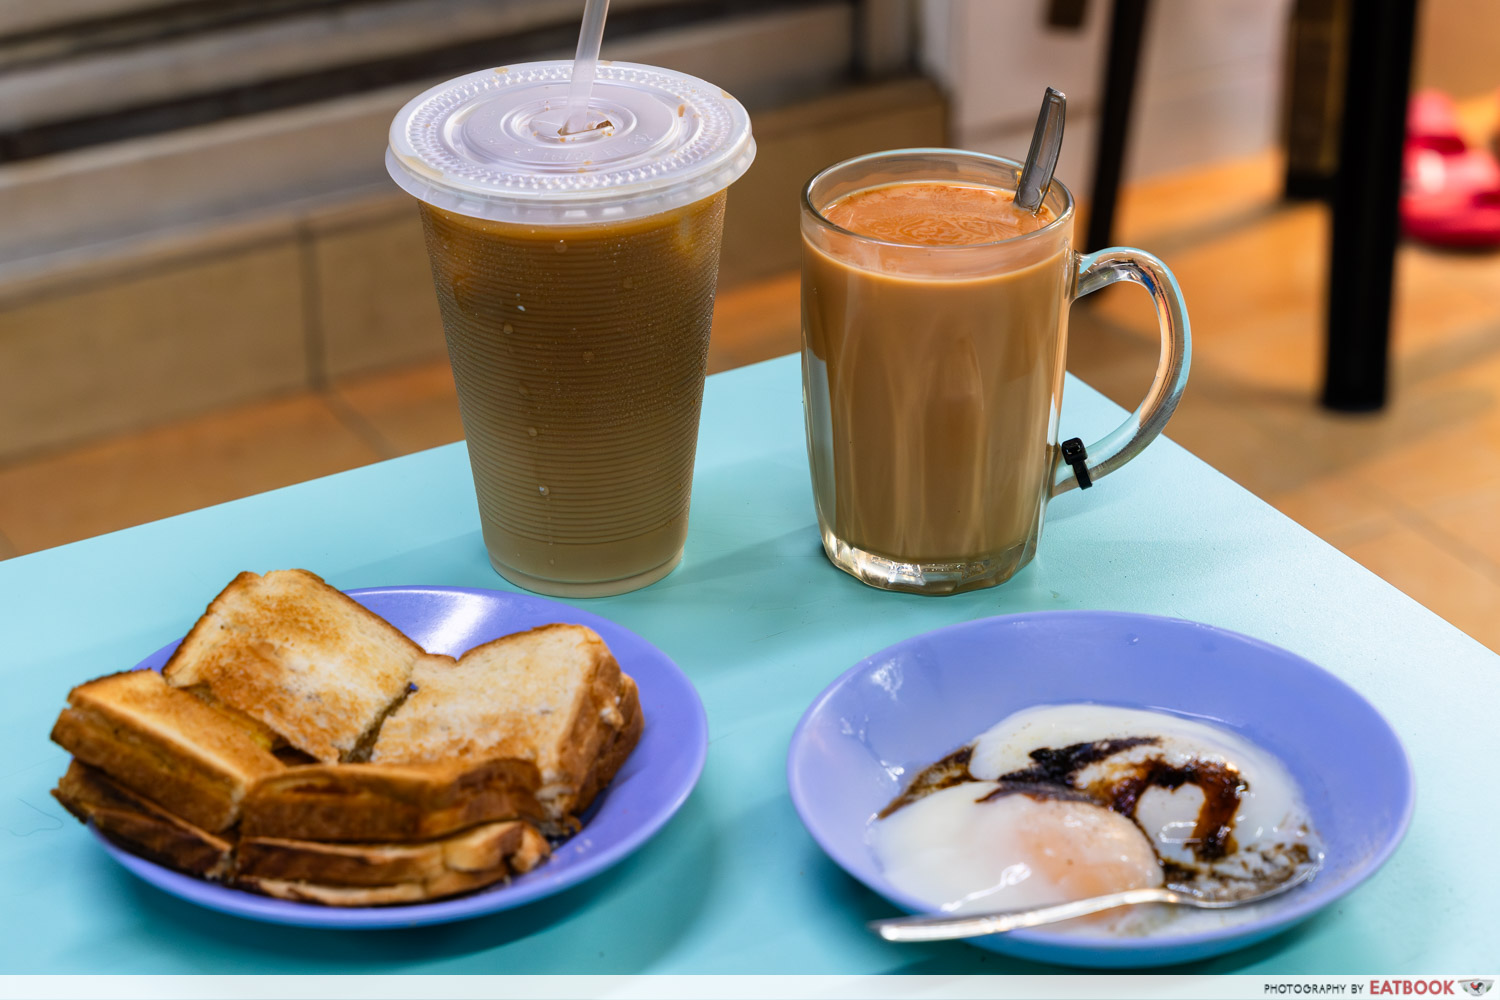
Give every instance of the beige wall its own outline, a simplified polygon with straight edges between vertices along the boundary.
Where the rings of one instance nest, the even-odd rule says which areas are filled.
[[[1286,21],[1293,0],[1160,0],[1152,5],[1126,173],[1134,179],[1260,151],[1278,142]],[[1082,31],[1061,31],[1044,26],[1045,0],[922,0],[923,62],[952,93],[955,141],[962,146],[1015,155],[1025,153],[1043,84],[1058,86],[1069,94],[1069,131],[1058,176],[1075,185],[1090,176],[1109,3],[1092,2]],[[1460,98],[1500,93],[1500,0],[1420,0],[1414,85],[1440,88]]]
[[[1459,98],[1493,94],[1500,90],[1500,3],[1495,0],[1423,0],[1420,4],[1414,81],[1417,86],[1441,89]]]
[[[1286,18],[1292,0],[1154,0],[1149,14],[1125,170],[1129,180],[1259,152],[1276,142]],[[1091,177],[1094,135],[1103,94],[1103,71],[1110,3],[1090,2],[1082,30],[1052,29],[1045,24],[1046,0],[924,0],[922,7],[922,61],[931,74],[946,86],[953,102],[953,131],[957,145],[1003,155],[1025,155],[1044,85],[1056,86],[1068,93],[1068,129],[1058,176],[1075,188]]]
[[[361,194],[307,201],[108,246],[51,259],[51,267],[0,269],[0,461],[282,392],[318,386],[350,374],[442,356],[443,340],[417,212],[408,196],[387,181]],[[911,78],[851,88],[794,106],[752,113],[759,151],[754,166],[732,189],[720,275],[724,284],[794,270],[798,259],[798,196],[808,177],[829,163],[884,147],[940,145],[946,134],[946,109],[938,89],[925,79]],[[0,219],[5,219],[4,187],[0,185]]]

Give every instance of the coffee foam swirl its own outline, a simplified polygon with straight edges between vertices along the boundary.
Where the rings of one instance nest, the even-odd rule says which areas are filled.
[[[903,182],[854,192],[839,199],[823,209],[824,218],[850,232],[891,243],[920,246],[963,246],[997,242],[1035,231],[1054,221],[1055,215],[1045,206],[1035,215],[1014,208],[1012,192],[990,187],[934,182]]]

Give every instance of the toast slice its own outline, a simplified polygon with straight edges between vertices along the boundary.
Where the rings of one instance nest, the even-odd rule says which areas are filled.
[[[609,785],[638,743],[644,727],[644,718],[635,681],[628,675],[621,674],[622,687],[619,705],[624,720],[622,727],[596,760],[580,788],[574,808],[580,814],[590,806],[600,791]]]
[[[188,823],[113,781],[102,772],[74,760],[51,794],[81,822],[90,823],[112,841],[132,852],[175,869],[210,879],[221,879],[231,868],[233,843]]]
[[[500,758],[480,761],[453,761],[408,765],[342,764],[295,767],[261,781],[246,798],[241,836],[339,842],[377,842],[429,840],[483,823],[515,819],[541,820],[544,814],[534,795],[541,781],[536,766],[528,761]]]
[[[324,763],[356,759],[368,745],[383,718],[406,693],[413,666],[427,654],[392,625],[305,570],[281,570],[265,574],[241,573],[215,598],[162,671],[174,687],[200,690],[214,701],[250,716],[299,750]]]
[[[369,759],[375,763],[419,763],[449,759],[520,758],[535,761],[542,780],[536,796],[552,821],[561,822],[573,811],[591,767],[625,722],[619,707],[622,675],[616,660],[598,634],[584,626],[556,624],[506,636],[467,651],[456,663],[430,659],[418,665],[411,678],[416,690],[386,720]]]
[[[525,822],[514,820],[483,824],[438,840],[409,843],[340,844],[275,838],[248,837],[239,842],[236,873],[240,877],[315,882],[334,885],[375,886],[434,880],[448,872],[485,872],[502,865],[520,849]]]
[[[429,882],[415,881],[379,886],[354,886],[249,877],[238,879],[237,885],[278,899],[343,907],[364,907],[421,903],[476,890],[508,878],[511,871],[503,865],[486,872],[448,872]]]
[[[118,784],[166,809],[191,824],[211,833],[221,832],[236,823],[243,800],[255,783],[287,769],[251,731],[188,693],[171,687],[155,671],[139,670],[107,676],[73,688],[50,737],[84,763],[104,772]]]
[[[448,868],[429,877],[379,885],[353,885],[251,876],[238,879],[240,885],[277,898],[335,906],[356,907],[419,903],[474,890],[531,870],[549,856],[550,850],[546,840],[538,831],[526,824],[517,824],[517,845],[504,861],[487,869],[473,870]]]

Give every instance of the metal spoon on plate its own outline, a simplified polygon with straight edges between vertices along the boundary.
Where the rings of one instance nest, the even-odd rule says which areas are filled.
[[[1321,867],[1316,862],[1291,867],[1281,880],[1248,880],[1229,883],[1212,890],[1198,889],[1185,885],[1135,889],[1055,905],[979,914],[920,915],[872,921],[866,926],[888,941],[907,942],[951,940],[985,935],[1044,925],[1121,907],[1146,903],[1162,903],[1202,909],[1227,909],[1256,903],[1282,894],[1309,880]]]

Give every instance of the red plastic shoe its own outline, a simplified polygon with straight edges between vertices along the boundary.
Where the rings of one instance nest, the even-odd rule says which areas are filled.
[[[1456,247],[1500,247],[1500,165],[1489,151],[1469,147],[1461,133],[1451,100],[1439,91],[1424,91],[1414,95],[1409,104],[1403,168],[1403,191],[1399,208],[1403,230],[1411,238],[1434,245]]]

